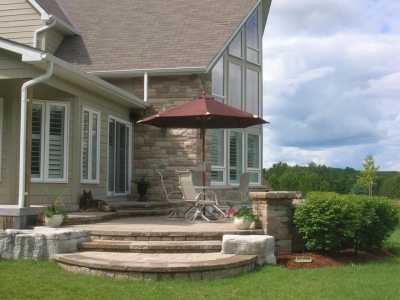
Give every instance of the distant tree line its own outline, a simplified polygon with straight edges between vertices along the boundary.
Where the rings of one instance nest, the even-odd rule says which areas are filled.
[[[278,162],[268,169],[264,169],[264,177],[274,190],[301,191],[305,197],[310,191],[325,191],[334,192],[342,194],[352,194],[368,195],[371,191],[374,196],[384,196],[393,199],[400,199],[400,173],[393,171],[388,172],[384,171],[378,171],[379,167],[374,167],[373,156],[367,156],[364,166],[365,170],[360,171],[347,167],[345,169],[328,167],[324,165],[318,165],[312,161],[308,166],[290,166],[286,163],[282,162]]]

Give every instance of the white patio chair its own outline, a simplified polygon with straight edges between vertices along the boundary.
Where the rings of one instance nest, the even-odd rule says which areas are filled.
[[[250,178],[253,173],[254,172],[246,172],[241,175],[240,182],[238,189],[233,191],[228,191],[225,195],[224,199],[221,200],[221,204],[227,204],[230,208],[231,209],[236,205],[240,205],[240,204],[248,202],[249,198],[248,197],[248,190],[250,182]]]
[[[182,171],[176,171],[179,177],[180,186],[181,188],[184,200],[194,206],[186,212],[185,217],[185,221],[193,221],[199,216],[205,220],[210,221],[203,213],[203,209],[207,206],[211,206],[212,207],[219,212],[219,214],[226,218],[226,216],[218,207],[218,201],[217,196],[214,192],[210,191],[197,193],[194,187],[190,170],[186,170]],[[193,210],[195,210],[194,214],[191,217],[190,215]],[[203,200],[203,195],[206,197]]]
[[[169,193],[168,194],[164,184],[163,176],[160,172],[156,172],[160,175],[160,179],[161,185],[166,196],[166,201],[172,205],[173,211],[164,218],[169,219],[171,220],[179,218],[180,212],[181,214],[180,207],[183,206],[187,206],[188,204],[182,197],[182,192],[180,191],[173,191]],[[180,199],[171,199],[170,196],[172,195],[175,194],[179,195]]]

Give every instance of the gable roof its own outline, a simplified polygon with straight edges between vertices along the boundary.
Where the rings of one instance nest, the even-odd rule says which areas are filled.
[[[149,103],[145,102],[139,98],[91,74],[85,72],[78,68],[71,65],[52,55],[32,47],[11,41],[0,37],[0,48],[21,55],[21,61],[33,65],[37,68],[46,71],[48,62],[54,65],[52,76],[54,75],[64,79],[76,85],[103,96],[116,102],[135,109],[144,109],[148,107]]]
[[[51,1],[45,0],[35,0],[48,15],[53,15],[57,17],[59,19],[73,28],[77,29],[76,26],[69,16],[68,14],[63,8],[58,1],[58,0]]]
[[[54,55],[88,72],[132,70],[200,68],[205,71],[210,65],[221,50],[239,27],[260,2],[261,0],[153,0],[129,0],[107,1],[89,0],[58,0],[81,30],[81,35],[66,37]],[[270,0],[263,0],[269,8]]]

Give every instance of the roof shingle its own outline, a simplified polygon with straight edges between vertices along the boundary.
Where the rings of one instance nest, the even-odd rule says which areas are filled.
[[[167,0],[105,0],[100,2],[96,0],[58,0],[80,29],[81,36],[66,37],[54,55],[88,72],[99,71],[129,70],[163,68],[207,67],[218,53],[256,3],[258,0]]]

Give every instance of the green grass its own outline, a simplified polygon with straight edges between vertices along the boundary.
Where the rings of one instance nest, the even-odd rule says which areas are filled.
[[[12,261],[0,260],[0,299],[114,299],[172,299],[176,300],[185,299],[300,299],[400,299],[400,225],[397,230],[385,244],[398,253],[396,257],[362,265],[352,265],[345,267],[338,267],[315,269],[289,270],[281,266],[267,265],[254,272],[231,278],[216,280],[191,282],[185,281],[150,282],[121,280],[68,273],[59,268],[56,262],[50,261]]]

